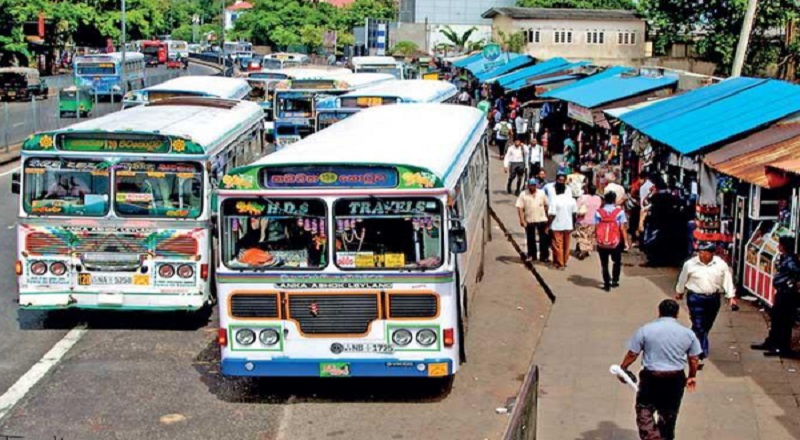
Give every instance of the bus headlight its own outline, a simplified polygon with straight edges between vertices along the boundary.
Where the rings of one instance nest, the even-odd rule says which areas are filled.
[[[30,266],[30,270],[33,275],[35,275],[39,276],[44,275],[47,271],[47,264],[41,261],[34,261]]]
[[[60,262],[55,262],[50,265],[50,271],[53,275],[60,276],[64,275],[66,273],[67,269],[66,265],[64,263]]]
[[[194,270],[192,266],[187,264],[185,264],[178,267],[177,272],[178,276],[182,278],[189,278],[194,275]]]
[[[250,345],[254,343],[256,339],[256,335],[252,330],[248,329],[241,329],[236,332],[235,337],[236,341],[241,345]]]
[[[280,339],[280,336],[277,330],[271,328],[269,329],[265,329],[260,332],[259,337],[260,342],[265,345],[274,345],[278,343]]]
[[[413,337],[410,331],[406,329],[399,329],[394,331],[392,335],[392,340],[396,345],[405,346],[411,343]]]
[[[436,333],[432,330],[428,329],[424,329],[419,331],[416,335],[416,339],[418,343],[424,346],[428,346],[433,345],[437,341],[437,337]]]

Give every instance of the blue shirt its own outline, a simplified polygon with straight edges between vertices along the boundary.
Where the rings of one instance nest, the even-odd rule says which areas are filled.
[[[674,371],[683,370],[687,364],[687,355],[698,356],[702,351],[699,341],[693,332],[688,328],[682,325],[675,318],[662,317],[645,325],[638,329],[629,342],[629,350],[634,353],[643,353],[642,364],[645,369],[652,371]]]
[[[618,225],[622,225],[623,223],[627,223],[627,217],[625,213],[624,209],[620,208],[620,212],[617,215],[616,220]],[[619,207],[611,204],[607,204],[600,208],[608,213],[614,213],[612,212]],[[601,219],[600,210],[595,212],[595,216],[594,220],[595,224],[599,224]]]

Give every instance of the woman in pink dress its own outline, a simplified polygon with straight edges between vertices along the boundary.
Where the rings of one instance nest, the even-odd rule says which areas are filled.
[[[595,238],[595,229],[594,220],[596,211],[602,206],[602,199],[596,193],[596,188],[592,185],[586,184],[584,190],[584,194],[577,199],[578,221],[576,232],[576,257],[581,260],[585,258],[594,250]]]

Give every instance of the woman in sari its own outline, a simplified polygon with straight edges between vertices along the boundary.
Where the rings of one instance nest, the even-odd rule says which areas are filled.
[[[592,185],[585,184],[584,187],[584,194],[577,199],[578,221],[576,232],[576,257],[581,260],[585,258],[594,250],[595,240],[595,213],[602,205],[602,199],[596,193],[596,188]]]

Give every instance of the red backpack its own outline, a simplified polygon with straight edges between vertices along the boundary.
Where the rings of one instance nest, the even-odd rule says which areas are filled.
[[[617,218],[622,209],[618,207],[611,212],[610,213],[601,208],[597,211],[600,217],[600,220],[596,227],[596,239],[598,248],[609,249],[615,249],[621,244],[621,229],[617,222]]]

